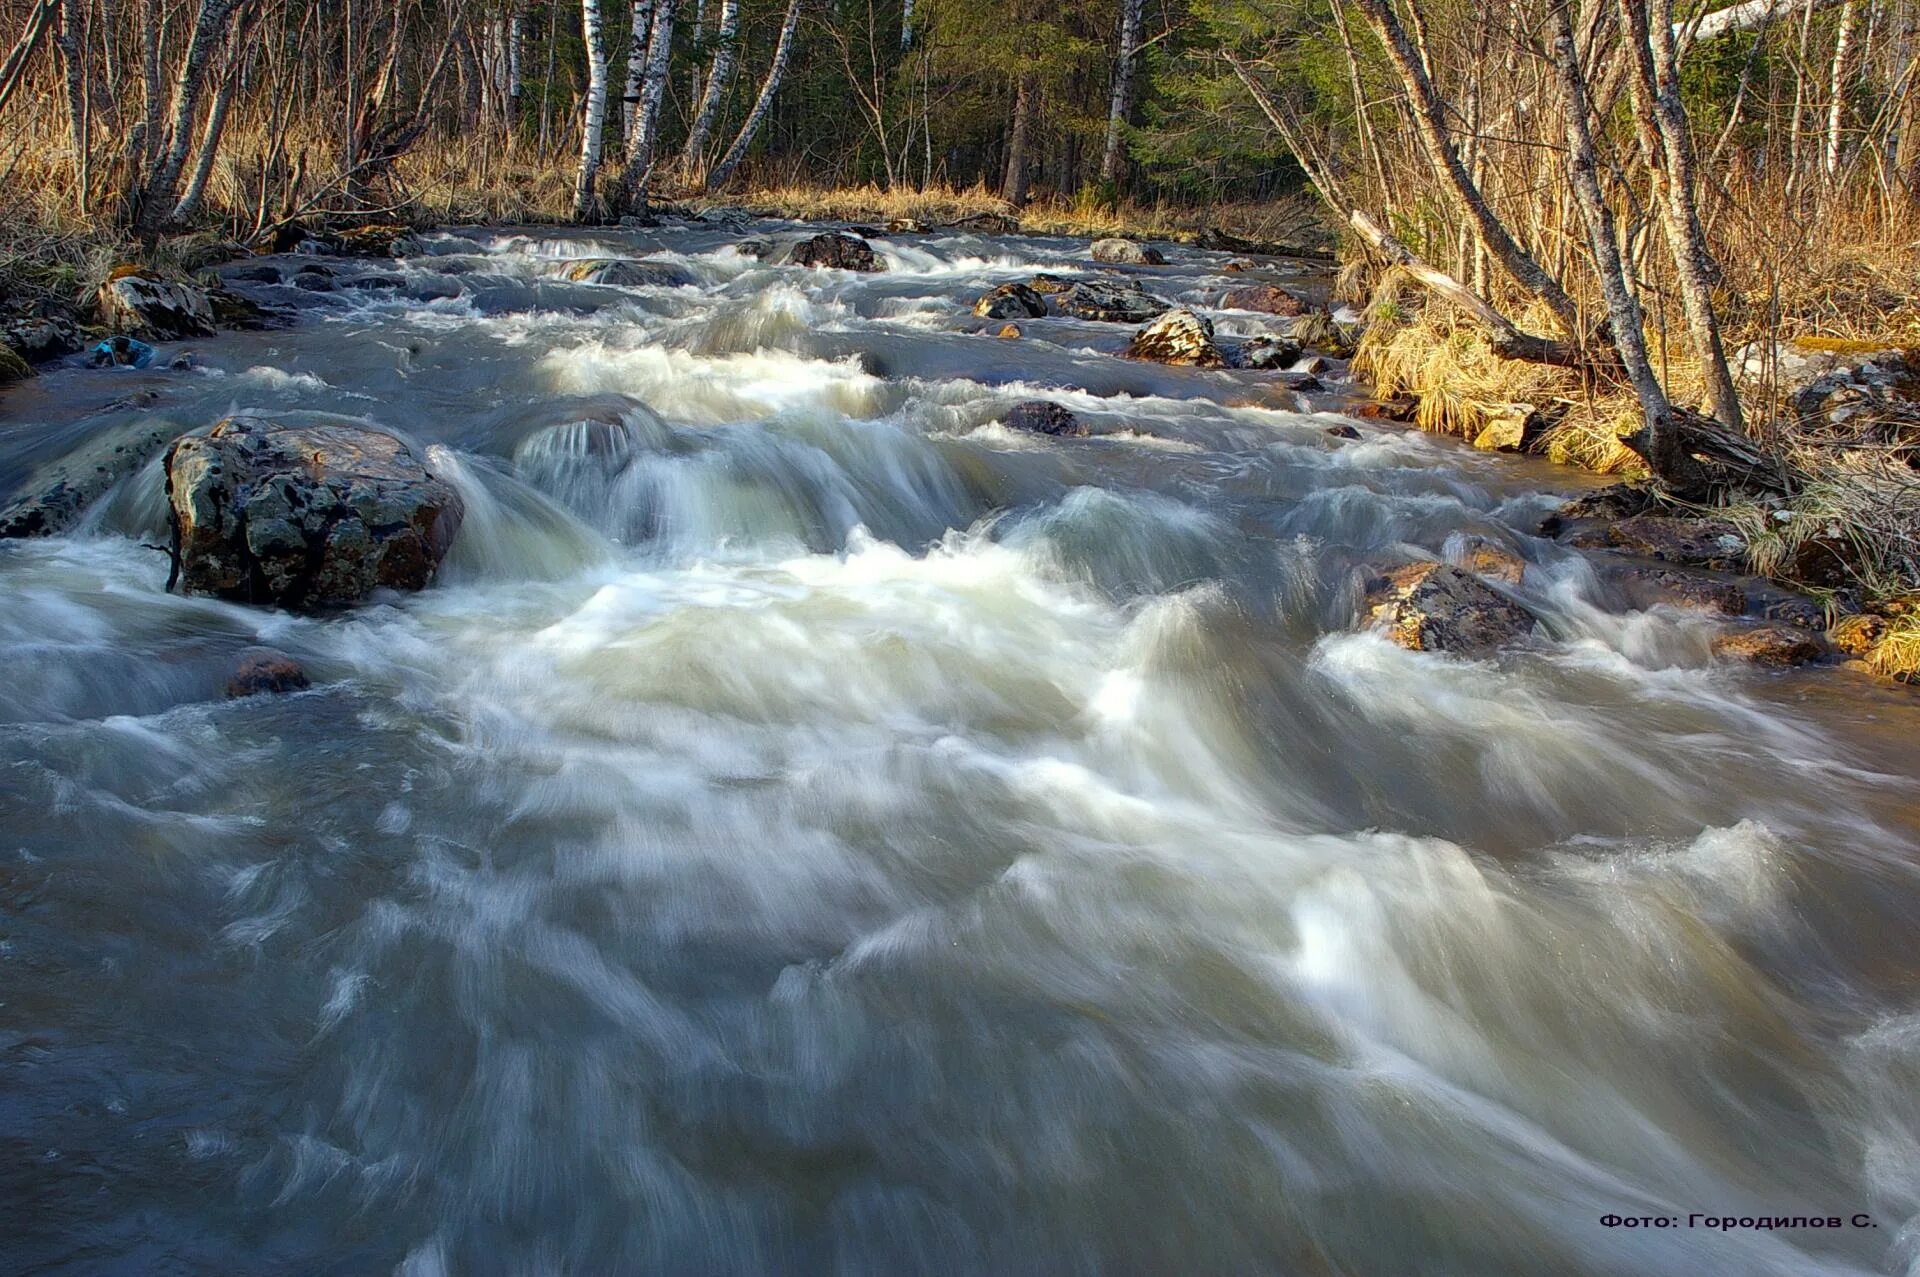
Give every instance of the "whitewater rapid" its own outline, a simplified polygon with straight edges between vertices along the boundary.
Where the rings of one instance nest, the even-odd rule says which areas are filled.
[[[231,412],[369,424],[407,437],[466,498],[466,524],[432,589],[317,619],[168,594],[158,462],[125,481],[60,537],[0,543],[0,1125],[4,1271],[1617,1274],[1920,1273],[1920,972],[1913,950],[1920,716],[1907,695],[1831,670],[1782,677],[1715,662],[1704,616],[1620,607],[1584,556],[1532,533],[1577,476],[1340,414],[1339,394],[1293,396],[1267,375],[1159,368],[1118,359],[1129,328],[1049,318],[997,340],[968,311],[993,284],[1087,268],[1084,243],[933,235],[881,241],[877,276],[766,265],[737,249],[741,231],[696,226],[614,232],[471,231],[426,237],[398,262],[328,260],[335,287],[240,286],[295,313],[291,327],[201,342],[193,370],[53,371],[6,398],[0,473],[8,489],[87,439],[153,425],[196,430]],[[1533,643],[1484,661],[1404,651],[1356,628],[1359,585],[1370,565],[1463,554],[1477,536],[1528,560],[1519,592],[1543,619]],[[236,653],[264,642],[298,658],[315,687],[292,697],[220,698]],[[1231,282],[1222,255],[1181,249],[1146,282],[1169,299],[1209,306]],[[567,280],[579,259],[646,255],[694,282],[628,289]],[[1050,440],[1007,430],[1006,408],[1037,395],[1071,407],[1094,437]],[[1608,1217],[1865,1217],[1836,1229],[1608,1226]]]

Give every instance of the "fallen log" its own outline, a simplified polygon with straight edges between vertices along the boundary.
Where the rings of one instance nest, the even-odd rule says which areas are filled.
[[[1484,299],[1445,273],[1425,262],[1365,212],[1357,209],[1350,212],[1349,222],[1370,247],[1430,291],[1469,314],[1487,333],[1491,349],[1501,358],[1573,368],[1589,363],[1580,350],[1566,343],[1522,331]]]

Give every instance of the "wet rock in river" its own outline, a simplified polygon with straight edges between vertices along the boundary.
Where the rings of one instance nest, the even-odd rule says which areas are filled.
[[[1144,291],[1138,284],[1131,281],[1089,280],[1075,283],[1054,295],[1051,304],[1055,312],[1077,318],[1101,322],[1138,324],[1170,310],[1171,304]]]
[[[1001,285],[985,293],[974,303],[973,312],[976,316],[995,319],[1038,318],[1047,315],[1047,303],[1034,289],[1024,284],[1015,282]]]
[[[276,649],[260,647],[245,650],[225,686],[225,694],[230,700],[265,694],[284,694],[309,688],[310,680],[303,667],[291,656]]]
[[[1074,281],[1052,274],[1043,272],[1035,275],[1028,281],[1028,286],[1036,293],[1047,295],[1065,292],[1073,286]]]
[[[698,283],[693,274],[681,266],[668,262],[628,259],[584,259],[571,265],[565,272],[565,277],[573,282],[626,287],[684,287]]]
[[[1298,317],[1306,313],[1307,307],[1301,299],[1278,286],[1262,284],[1237,287],[1226,292],[1221,298],[1220,308],[1251,311],[1285,317]]]
[[[1226,355],[1215,342],[1212,323],[1189,309],[1182,308],[1170,311],[1142,327],[1133,337],[1125,353],[1128,358],[1172,365],[1209,368],[1227,367]]]
[[[187,592],[308,610],[357,603],[378,588],[417,590],[428,584],[458,528],[464,511],[457,491],[428,472],[402,441],[375,431],[339,425],[289,426],[261,419],[229,418],[204,435],[177,439],[166,458],[167,489],[178,547],[177,583]]]
[[[264,307],[224,287],[218,287],[208,290],[208,299],[216,321],[222,327],[234,329],[261,330],[285,326],[291,319],[286,311]]]
[[[1400,646],[1415,651],[1440,651],[1473,656],[1483,655],[1528,636],[1535,622],[1531,614],[1461,568],[1433,561],[1405,565],[1371,582],[1366,595],[1371,624]]]
[[[1402,395],[1389,398],[1368,400],[1347,406],[1344,410],[1348,415],[1364,419],[1410,423],[1416,420],[1420,401],[1412,395]]]
[[[412,228],[400,223],[370,223],[336,232],[330,236],[339,251],[355,255],[391,257],[401,255]]]
[[[1620,520],[1607,528],[1607,540],[1614,547],[1646,557],[1689,566],[1719,569],[1733,569],[1744,559],[1746,546],[1734,527],[1725,520],[1716,518],[1684,518],[1646,514]]]
[[[1683,568],[1655,566],[1628,562],[1616,562],[1604,566],[1603,576],[1619,590],[1631,607],[1642,610],[1658,605],[1664,605],[1731,616],[1741,616],[1747,609],[1747,590],[1738,582]]]
[[[81,451],[43,467],[26,484],[21,495],[0,510],[0,538],[45,536],[61,532],[76,522],[80,515],[119,481],[134,472],[164,449],[171,432],[152,427],[128,429],[124,426],[107,432]]]
[[[1095,261],[1113,264],[1146,266],[1167,264],[1164,255],[1152,246],[1117,237],[1094,241],[1090,246],[1090,254]]]
[[[856,236],[833,232],[826,232],[801,241],[793,247],[787,259],[790,265],[868,272],[883,271],[885,267],[868,242]]]
[[[215,318],[207,291],[194,285],[165,280],[153,272],[130,266],[118,267],[98,291],[95,299],[103,326],[149,339],[168,339],[211,335],[214,331]]]
[[[1232,367],[1256,370],[1288,369],[1298,360],[1302,352],[1297,344],[1285,339],[1270,337],[1253,337],[1226,349],[1225,353]]]
[[[5,348],[29,365],[47,362],[76,353],[83,346],[81,336],[75,325],[65,319],[49,318],[25,318],[8,322],[0,333]]]
[[[1483,537],[1471,537],[1460,556],[1460,564],[1478,577],[1498,581],[1511,587],[1518,587],[1523,581],[1527,565],[1526,560],[1506,547]]]
[[[1572,498],[1543,519],[1539,526],[1541,535],[1559,536],[1573,527],[1597,521],[1609,521],[1628,518],[1645,513],[1654,507],[1656,500],[1650,489],[1642,485],[1619,483]]]
[[[1024,335],[1021,329],[1016,323],[1006,323],[997,331],[996,336],[1001,339],[1018,339]]]
[[[1004,423],[1010,429],[1059,437],[1086,437],[1091,433],[1085,424],[1070,410],[1055,402],[1043,400],[1030,400],[1017,403],[1008,410]]]
[[[1346,440],[1357,440],[1362,437],[1361,432],[1356,428],[1350,425],[1335,425],[1327,428],[1325,432],[1328,436]]]
[[[1825,646],[1817,634],[1794,626],[1769,624],[1745,626],[1724,631],[1713,638],[1711,646],[1714,653],[1726,659],[1779,667],[1798,666],[1818,659],[1825,654]]]

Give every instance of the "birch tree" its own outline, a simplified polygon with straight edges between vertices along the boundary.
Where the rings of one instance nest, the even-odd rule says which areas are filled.
[[[601,164],[606,107],[608,65],[602,38],[600,0],[582,0],[583,35],[588,59],[589,81],[580,159],[573,201],[573,214],[576,221],[586,221],[596,210],[596,179]]]
[[[691,128],[683,155],[683,166],[688,174],[697,175],[704,170],[708,144],[713,126],[732,80],[738,53],[739,0],[722,0],[715,33],[716,49],[698,114]]]
[[[206,81],[210,57],[227,34],[227,29],[240,0],[201,0],[189,43],[181,61],[172,98],[171,122],[165,145],[160,150],[150,178],[139,195],[135,228],[148,237],[158,232],[172,211],[175,196],[192,140],[193,128]]]
[[[1100,175],[1103,182],[1112,184],[1118,180],[1122,151],[1123,134],[1127,116],[1132,108],[1135,76],[1144,6],[1144,0],[1121,0],[1122,10],[1117,52]]]
[[[656,0],[649,33],[646,66],[626,165],[621,176],[616,205],[622,211],[644,212],[648,184],[654,165],[661,103],[667,86],[673,31],[679,0]]]
[[[1547,27],[1551,56],[1562,99],[1568,173],[1607,306],[1613,345],[1640,405],[1644,424],[1634,446],[1667,486],[1688,494],[1697,494],[1703,485],[1700,468],[1681,444],[1673,409],[1653,370],[1645,341],[1643,312],[1627,281],[1614,219],[1600,187],[1587,92],[1565,0],[1547,0]]]
[[[632,0],[630,7],[630,27],[623,94],[623,136],[628,152],[632,152],[647,60],[647,52],[652,20],[653,0]]]
[[[718,164],[707,175],[703,189],[710,191],[724,188],[746,155],[772,107],[789,63],[804,0],[788,0],[775,50],[766,76],[755,102],[731,144]]]

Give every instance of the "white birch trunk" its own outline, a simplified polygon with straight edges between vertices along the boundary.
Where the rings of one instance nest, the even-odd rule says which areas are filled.
[[[1842,154],[1847,91],[1852,77],[1851,65],[1854,39],[1859,14],[1856,0],[1846,0],[1839,19],[1831,77],[1824,169],[1829,181],[1838,175]]]
[[[630,7],[631,24],[622,100],[623,110],[623,137],[630,155],[635,141],[636,126],[647,59],[648,43],[652,21],[653,0],[632,0]]]
[[[1122,154],[1122,137],[1127,115],[1131,108],[1144,0],[1123,0],[1122,17],[1101,171],[1102,181],[1109,183],[1117,182]]]
[[[701,105],[686,145],[683,162],[688,174],[697,174],[705,168],[705,154],[712,129],[732,78],[737,61],[737,37],[740,0],[722,0],[716,31],[717,46]]]
[[[718,165],[708,175],[704,188],[710,191],[724,187],[744,158],[775,100],[789,60],[803,0],[788,0],[782,27],[769,71],[754,105],[733,142]]]
[[[660,110],[670,65],[673,32],[679,0],[656,0],[648,42],[646,65],[627,163],[621,179],[618,203],[621,208],[638,211],[644,208],[658,138]]]
[[[599,0],[582,0],[583,33],[588,59],[589,81],[581,155],[575,192],[573,212],[576,221],[585,221],[593,214],[596,205],[595,186],[602,155],[606,108],[607,82],[607,59],[601,36],[601,16]]]

